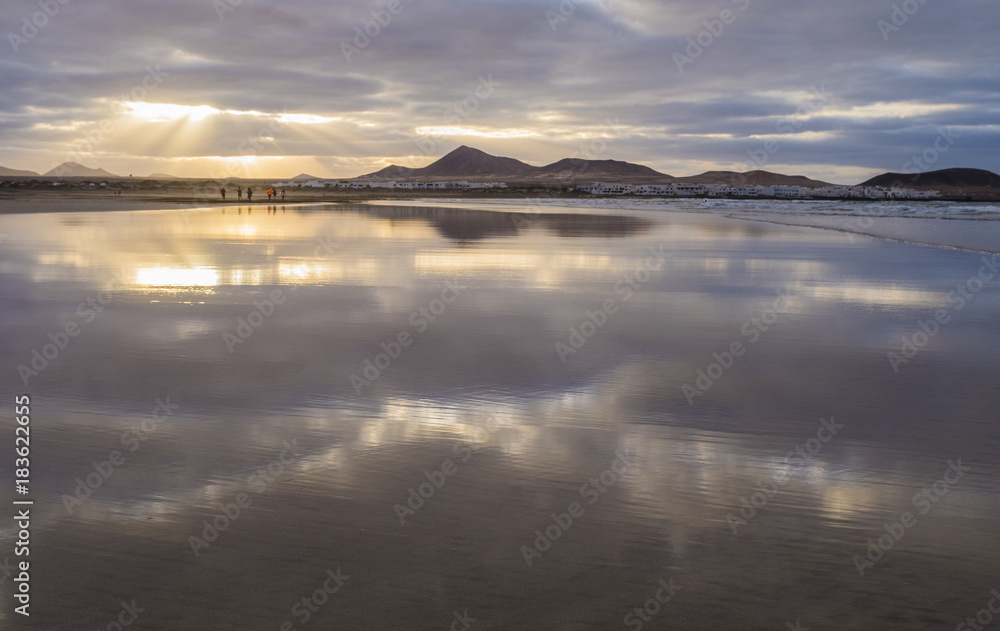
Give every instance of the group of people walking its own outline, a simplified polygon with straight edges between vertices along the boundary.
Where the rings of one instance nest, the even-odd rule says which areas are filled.
[[[285,190],[278,191],[275,187],[268,187],[267,192],[268,200],[275,199],[276,201],[280,193],[280,197],[283,201],[286,195]],[[247,187],[246,192],[248,201],[252,201],[253,192],[251,187]],[[243,188],[238,186],[237,190],[238,200],[243,200]],[[221,196],[223,200],[226,198],[226,188],[224,185],[221,189]]]

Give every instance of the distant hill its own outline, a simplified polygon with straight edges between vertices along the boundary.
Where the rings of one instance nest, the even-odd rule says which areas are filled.
[[[415,174],[434,177],[475,176],[503,176],[522,175],[533,173],[537,168],[512,158],[492,156],[480,150],[462,145],[427,167],[415,170]]]
[[[80,177],[103,178],[116,178],[121,177],[99,168],[97,169],[86,167],[75,162],[66,162],[43,174],[44,176],[59,177]]]
[[[546,180],[568,175],[573,177],[650,176],[666,178],[670,177],[644,166],[615,160],[590,160],[567,158],[543,167],[536,167],[512,158],[494,156],[477,149],[462,145],[428,166],[420,168],[410,168],[392,165],[378,171],[360,177],[384,179],[405,178],[448,178],[465,177],[505,179],[509,178]]]
[[[303,173],[289,179],[292,181],[304,181],[324,179],[309,174]]]
[[[149,175],[147,179],[183,179],[171,174],[163,173],[154,173]]]
[[[392,165],[381,170],[361,177],[366,178],[428,177],[506,177],[533,173],[537,168],[512,158],[492,156],[480,150],[462,145],[428,166],[414,169]]]
[[[677,181],[701,184],[751,185],[772,186],[799,186],[811,188],[830,187],[829,183],[811,179],[800,175],[791,176],[758,170],[742,173],[731,171],[710,171],[694,176],[678,178]]]
[[[3,167],[0,167],[0,176],[20,176],[29,177],[33,176],[36,177],[40,175],[32,171],[11,169]]]
[[[900,186],[908,188],[925,189],[934,189],[944,191],[960,189],[976,189],[989,188],[1000,189],[1000,176],[990,171],[978,169],[962,168],[953,168],[916,174],[886,173],[875,177],[861,184],[861,186],[881,186],[885,187]]]
[[[362,178],[395,179],[407,178],[412,177],[416,169],[395,165],[391,165],[376,172],[359,177]]]
[[[538,172],[544,174],[560,175],[569,173],[576,177],[640,176],[666,177],[670,179],[671,176],[658,172],[646,166],[617,160],[591,160],[571,158],[565,158],[554,163],[539,168]]]

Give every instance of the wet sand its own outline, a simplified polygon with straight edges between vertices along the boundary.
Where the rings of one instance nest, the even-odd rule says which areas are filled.
[[[560,209],[552,214],[359,205],[292,207],[274,212],[244,206],[185,212],[43,213],[0,216],[0,302],[4,401],[27,391],[33,398],[32,622],[39,628],[105,628],[134,598],[142,629],[310,629],[444,629],[466,615],[472,629],[784,629],[789,622],[815,629],[952,628],[986,606],[1000,582],[1000,432],[997,428],[1000,280],[969,285],[982,268],[981,254],[703,214]],[[24,386],[16,370],[71,320],[82,332]],[[66,498],[117,449],[126,461],[79,503]],[[906,514],[914,521],[860,576],[857,560]],[[890,359],[941,310],[949,319],[903,364]],[[104,290],[111,300],[90,320],[78,306]],[[339,567],[344,585],[332,596],[322,590]],[[0,431],[13,435],[12,406],[0,414]],[[159,421],[153,411],[166,398],[176,409]],[[961,282],[969,294],[960,308],[952,293]],[[5,555],[14,532],[0,528]],[[0,591],[9,604],[11,580]]]
[[[745,214],[738,218],[792,225],[806,226],[904,242],[988,253],[1000,253],[1000,217],[950,218],[933,218],[874,216],[858,213],[834,215],[799,215],[793,216],[762,213],[754,213],[749,216]]]

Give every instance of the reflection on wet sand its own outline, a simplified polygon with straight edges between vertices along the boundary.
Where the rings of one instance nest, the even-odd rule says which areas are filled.
[[[652,222],[642,218],[620,215],[578,214],[563,213],[553,214],[542,214],[538,212],[516,213],[456,208],[441,208],[422,206],[343,205],[336,211],[348,213],[363,212],[366,216],[388,219],[394,222],[416,221],[433,226],[442,236],[459,243],[474,242],[489,238],[516,236],[528,228],[543,228],[563,237],[591,237],[604,238],[623,237],[640,233],[651,228]]]
[[[2,365],[17,367],[70,320],[83,330],[25,386],[35,400],[37,457],[38,590],[56,627],[99,626],[121,599],[134,597],[148,610],[148,628],[278,628],[293,603],[331,567],[352,577],[317,617],[316,624],[370,629],[443,628],[456,610],[468,610],[479,628],[621,628],[625,613],[668,576],[683,588],[656,619],[665,627],[774,629],[793,619],[840,628],[904,629],[949,624],[977,604],[999,555],[995,414],[999,291],[987,286],[899,376],[885,362],[901,335],[947,303],[947,295],[978,261],[967,253],[851,240],[834,233],[701,216],[543,215],[507,233],[508,213],[358,206],[247,212],[102,213],[98,216],[21,215],[2,218],[12,244],[0,253]],[[971,471],[862,579],[850,560],[957,457],[973,465]],[[798,298],[701,397],[689,404],[680,388],[742,335],[743,325],[774,300],[778,290],[792,290]],[[520,550],[573,501],[582,502],[584,514],[528,568]],[[567,362],[554,347],[609,298],[619,306]],[[403,333],[413,338],[360,394],[349,380]],[[621,452],[637,463],[589,504],[580,489],[609,468]],[[653,246],[666,253],[665,264],[627,298],[617,283],[640,267]],[[396,509],[448,459],[456,467],[401,523]],[[77,484],[116,449],[126,462],[82,499]],[[422,329],[412,316],[434,302],[447,281],[466,288]],[[242,492],[251,502],[210,542],[205,528]],[[108,307],[88,323],[77,314],[77,306],[110,284]],[[808,457],[798,452],[832,416],[843,428]],[[178,408],[169,419],[143,430],[154,401],[168,397]],[[256,309],[264,313],[239,345],[224,342]],[[269,307],[262,302],[279,288],[288,298]],[[209,544],[192,552],[191,536]]]

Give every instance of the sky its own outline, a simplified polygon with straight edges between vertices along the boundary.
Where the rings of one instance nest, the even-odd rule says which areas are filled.
[[[0,166],[44,172],[67,160],[121,174],[168,173],[185,177],[291,177],[303,172],[322,177],[355,177],[392,164],[422,167],[462,144],[541,166],[565,157],[627,160],[679,177],[711,170],[766,170],[852,184],[882,172],[916,172],[960,166],[1000,171],[1000,12],[995,0],[710,0],[348,0],[0,0]]]

